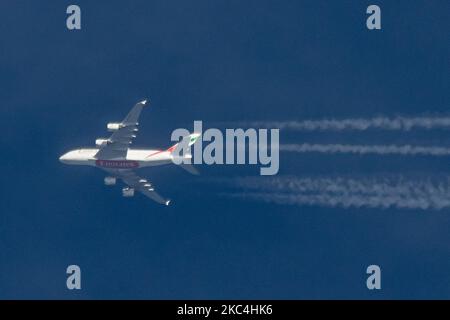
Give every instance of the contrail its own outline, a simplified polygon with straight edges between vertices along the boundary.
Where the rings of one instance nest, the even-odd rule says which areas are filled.
[[[251,177],[223,179],[223,181],[244,190],[239,193],[229,193],[224,196],[244,198],[273,203],[299,205],[316,205],[332,207],[356,207],[385,208],[393,207],[415,209],[441,209],[450,207],[450,178],[448,177],[434,181],[430,179],[408,179],[398,177],[372,178],[361,178],[335,177],[331,178],[317,177],[307,177],[303,178],[291,177],[276,177],[272,178],[262,177]]]
[[[389,208],[410,209],[420,209],[424,210],[429,209],[439,210],[450,207],[450,199],[441,199],[421,197],[411,198],[406,198],[398,196],[375,196],[347,195],[343,196],[326,194],[310,195],[294,194],[272,193],[242,193],[238,194],[227,194],[226,196],[250,199],[271,203],[295,205],[305,205],[331,207],[341,207],[348,208],[352,207],[359,208],[365,207],[370,208],[378,208],[385,209]]]
[[[450,129],[450,117],[446,116],[439,117],[435,117],[377,117],[365,119],[364,118],[334,119],[313,120],[293,121],[255,121],[238,123],[239,125],[251,127],[274,128],[302,131],[322,131],[329,130],[333,131],[352,130],[357,130],[362,131],[370,129],[376,129],[398,131],[398,130],[407,131],[411,130],[415,128],[428,130],[433,129]]]
[[[303,153],[309,152],[330,153],[342,153],[365,154],[394,155],[394,154],[403,155],[419,155],[442,156],[446,156],[450,155],[450,147],[441,147],[433,146],[429,147],[405,145],[401,146],[393,145],[355,145],[333,144],[288,144],[280,145],[279,151]]]
[[[373,194],[383,195],[388,194],[410,195],[429,194],[450,195],[450,178],[445,178],[438,181],[433,181],[430,179],[406,179],[400,176],[377,178],[357,178],[359,179],[344,177],[307,177],[301,178],[288,176],[268,178],[270,177],[240,177],[229,179],[222,179],[223,182],[248,190],[253,190],[283,192],[287,191],[291,192],[306,193],[350,193]]]

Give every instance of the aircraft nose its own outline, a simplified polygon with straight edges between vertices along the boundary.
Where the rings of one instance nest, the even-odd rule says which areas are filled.
[[[59,157],[59,161],[63,163],[64,163],[67,158],[67,154],[63,154],[63,155]]]

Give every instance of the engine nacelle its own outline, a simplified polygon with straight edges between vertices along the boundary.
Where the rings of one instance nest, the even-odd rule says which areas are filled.
[[[116,184],[116,178],[114,177],[108,177],[110,176],[104,178],[104,184],[108,186],[111,186]]]
[[[129,188],[127,187],[122,189],[122,193],[123,197],[133,197],[134,195],[134,190],[133,188]]]
[[[95,142],[96,146],[101,147],[103,147],[109,144],[110,143],[109,139],[96,139]]]
[[[118,130],[124,127],[124,125],[120,123],[108,123],[107,126],[107,130],[111,132],[117,131]]]

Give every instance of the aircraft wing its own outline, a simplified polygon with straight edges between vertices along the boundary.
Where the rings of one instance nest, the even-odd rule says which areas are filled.
[[[108,143],[104,146],[100,148],[95,157],[99,159],[123,159],[126,157],[129,146],[132,142],[135,137],[138,130],[138,120],[143,107],[146,105],[147,101],[145,100],[136,104],[131,110],[125,118],[119,125],[120,127],[115,131],[113,133],[108,140]]]
[[[126,184],[130,187],[140,192],[154,201],[161,204],[168,205],[170,204],[170,200],[164,198],[160,195],[154,190],[154,186],[146,179],[139,177],[133,170],[129,169],[103,169],[110,174],[122,180]]]

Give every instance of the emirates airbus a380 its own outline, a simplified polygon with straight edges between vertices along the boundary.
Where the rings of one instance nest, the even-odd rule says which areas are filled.
[[[147,103],[146,99],[136,104],[121,123],[108,123],[107,126],[108,131],[113,131],[112,135],[107,139],[98,139],[95,141],[97,148],[81,149],[71,150],[63,155],[58,159],[63,163],[73,165],[85,165],[97,167],[106,171],[110,175],[104,178],[105,185],[115,185],[118,177],[128,186],[122,189],[122,195],[125,197],[133,197],[136,190],[153,200],[161,204],[169,205],[170,200],[164,198],[156,192],[151,182],[146,179],[140,177],[134,172],[138,168],[163,165],[173,163],[175,157],[179,157],[180,149],[187,145],[189,147],[196,142],[200,134],[194,133],[182,139],[182,141],[165,150],[155,150],[133,149],[129,148],[138,131],[138,119],[143,108]],[[198,173],[195,168],[188,164],[181,164],[180,166],[192,174]],[[184,153],[181,157],[192,158],[190,153]]]

